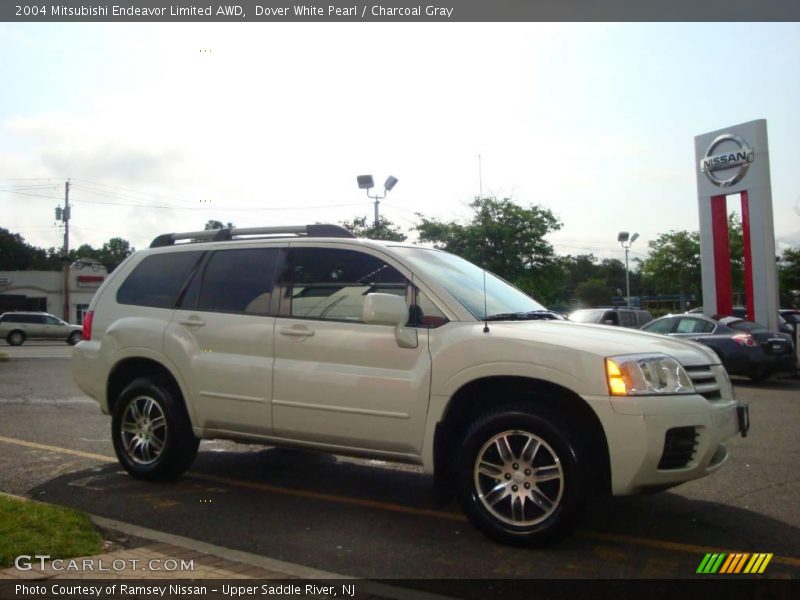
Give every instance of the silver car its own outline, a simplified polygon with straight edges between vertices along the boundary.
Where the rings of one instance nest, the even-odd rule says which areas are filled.
[[[26,339],[61,339],[72,345],[77,344],[82,338],[82,326],[69,324],[51,314],[40,312],[8,312],[0,315],[0,337],[5,338],[9,345],[16,346],[22,345]]]

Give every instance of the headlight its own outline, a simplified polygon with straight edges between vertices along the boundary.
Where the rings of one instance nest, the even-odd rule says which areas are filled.
[[[662,354],[632,354],[606,358],[606,374],[609,391],[614,396],[651,395],[660,394],[686,394],[695,392],[692,382],[681,364],[672,357]]]

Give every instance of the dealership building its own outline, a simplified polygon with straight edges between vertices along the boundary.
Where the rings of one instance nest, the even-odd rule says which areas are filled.
[[[82,325],[83,317],[96,291],[108,275],[106,268],[99,262],[93,259],[80,259],[70,265],[67,279],[69,303],[68,314],[64,315],[64,295],[65,279],[62,271],[0,271],[0,313],[10,311],[40,311],[49,313],[62,318],[68,322]]]

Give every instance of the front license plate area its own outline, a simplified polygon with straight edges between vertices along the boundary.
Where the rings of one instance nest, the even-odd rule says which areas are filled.
[[[748,432],[750,427],[749,412],[749,406],[745,404],[737,406],[737,415],[739,427],[740,432],[742,437],[747,437]]]

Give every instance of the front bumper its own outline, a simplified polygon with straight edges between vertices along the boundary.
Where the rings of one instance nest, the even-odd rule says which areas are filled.
[[[622,398],[603,396],[584,397],[597,414],[603,426],[608,444],[611,470],[611,490],[614,495],[634,494],[656,488],[665,488],[708,475],[720,467],[727,460],[728,452],[724,442],[739,434],[745,435],[750,424],[746,405],[730,397],[711,401],[699,395],[655,396],[643,398]],[[673,445],[669,438],[677,429],[680,434],[689,431],[694,443],[684,454],[685,460],[676,461],[670,452]]]

